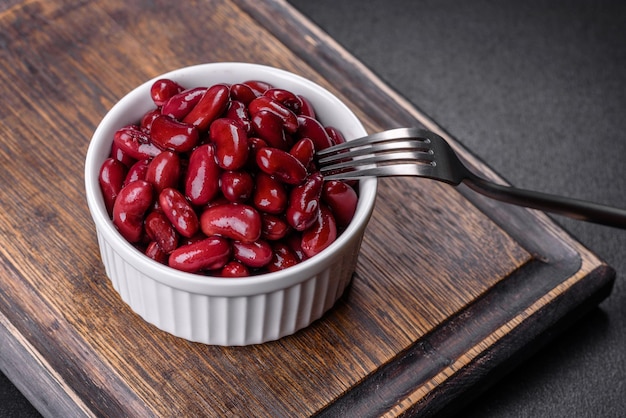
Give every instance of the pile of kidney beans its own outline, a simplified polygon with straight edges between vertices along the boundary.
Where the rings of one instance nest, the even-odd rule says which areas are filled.
[[[339,181],[325,181],[316,168],[314,157],[316,151],[344,141],[342,134],[335,128],[323,125],[316,117],[314,109],[306,98],[260,81],[186,88],[171,79],[159,79],[150,88],[155,108],[147,112],[138,123],[122,127],[114,135],[110,157],[106,159],[100,170],[99,181],[108,213],[122,236],[152,259],[183,271],[222,277],[241,277],[276,271],[287,268],[315,255],[330,245],[350,222],[356,210],[357,194],[351,184]]]

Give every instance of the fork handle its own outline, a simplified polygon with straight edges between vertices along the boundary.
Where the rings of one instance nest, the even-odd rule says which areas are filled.
[[[477,192],[494,199],[508,203],[540,210],[566,216],[575,219],[626,229],[626,210],[586,201],[516,188],[497,184],[476,176],[472,175],[465,179],[464,183]]]

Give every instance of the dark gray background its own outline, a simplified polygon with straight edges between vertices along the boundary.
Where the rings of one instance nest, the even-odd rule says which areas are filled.
[[[382,78],[516,186],[591,200],[626,208],[626,25],[626,1],[543,1],[379,0],[293,0],[289,1]],[[462,416],[479,417],[626,417],[626,290],[624,286],[626,231],[554,217],[557,222],[617,270],[617,282],[611,298],[466,408]],[[0,375],[0,417],[37,417],[36,412],[4,376]]]

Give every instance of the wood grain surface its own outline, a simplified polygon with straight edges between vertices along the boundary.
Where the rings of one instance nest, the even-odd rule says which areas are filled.
[[[446,135],[434,122],[389,88],[328,37],[282,1],[257,2],[216,0],[207,2],[38,0],[9,2],[0,7],[0,203],[0,367],[45,416],[244,416],[253,411],[256,416],[427,415],[447,408],[479,390],[539,346],[545,336],[609,294],[615,273],[540,213],[489,201],[468,191],[421,179],[394,178],[381,181],[375,212],[367,231],[351,288],[332,311],[305,330],[275,342],[255,346],[228,348],[191,343],[167,334],[144,322],[123,303],[104,274],[84,194],[83,179],[84,159],[90,137],[101,118],[116,101],[141,82],[178,67],[206,62],[245,61],[280,67],[305,76],[329,88],[355,110],[370,132],[395,126],[422,125]],[[500,178],[456,143],[464,158],[487,177]]]

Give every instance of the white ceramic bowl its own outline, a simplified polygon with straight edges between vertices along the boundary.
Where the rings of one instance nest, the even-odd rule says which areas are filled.
[[[305,96],[313,105],[319,118],[324,124],[337,127],[348,140],[365,135],[365,129],[349,108],[327,90],[302,77],[276,68],[246,63],[212,63],[183,68],[159,76],[142,84],[122,98],[105,116],[95,131],[86,156],[85,175],[87,201],[95,224],[103,264],[114,288],[131,308],[148,322],[165,331],[188,340],[217,345],[249,345],[274,340],[293,333],[309,325],[332,307],[351,281],[363,235],[374,206],[377,184],[375,179],[360,181],[359,202],[353,221],[334,243],[314,257],[284,271],[245,278],[229,279],[208,277],[179,271],[153,261],[136,249],[120,235],[107,214],[98,181],[100,166],[109,155],[114,132],[122,126],[139,121],[142,115],[154,106],[150,98],[149,88],[157,78],[170,78],[187,87],[206,86],[217,83],[237,83],[252,79],[261,80]]]

